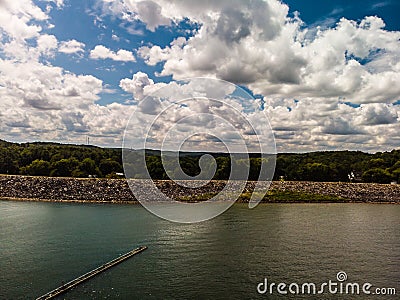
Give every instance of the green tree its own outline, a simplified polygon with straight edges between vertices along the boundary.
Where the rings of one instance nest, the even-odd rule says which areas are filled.
[[[20,160],[21,166],[26,166],[30,164],[34,159],[34,153],[33,155],[32,150],[30,146],[29,148],[25,148],[21,151],[20,156]]]
[[[262,162],[261,158],[250,158],[250,167],[249,180],[257,180],[259,177],[261,169]]]
[[[57,163],[55,162],[59,161],[65,157],[59,152],[55,152],[51,157],[50,162],[53,163]]]
[[[199,165],[199,158],[186,156],[187,157],[181,157],[179,160],[179,162],[183,172],[189,176],[195,176],[199,175],[200,171],[201,171]]]
[[[400,182],[400,168],[396,169],[392,171],[393,177],[393,179],[397,181],[399,184]]]
[[[36,159],[29,165],[25,168],[25,170],[26,174],[34,176],[48,176],[50,173],[50,164],[49,162],[44,160]]]
[[[304,166],[301,166],[299,172],[302,178],[302,180],[313,181],[332,181],[332,170],[326,165],[322,163],[319,163],[315,162],[313,163],[308,163]]]
[[[103,176],[105,176],[114,172],[114,173],[118,172],[122,172],[122,168],[121,164],[116,161],[111,159],[112,158],[108,158],[106,159],[102,159],[99,166],[100,172],[101,172]]]
[[[153,179],[163,179],[167,177],[167,176],[162,165],[161,157],[157,156],[146,156],[146,166],[150,176]]]
[[[18,162],[19,154],[14,151],[10,149],[0,147],[0,174],[18,174],[19,170]]]
[[[231,161],[230,157],[217,157],[216,159],[217,165],[217,169],[214,178],[215,179],[219,180],[228,179],[230,175],[231,171]]]
[[[362,174],[362,179],[364,182],[379,183],[390,183],[393,179],[392,175],[387,171],[383,169],[379,168],[375,168],[368,170]]]
[[[80,177],[87,177],[90,175],[95,175],[100,176],[101,174],[101,173],[98,167],[96,166],[95,161],[90,158],[86,158],[80,163],[79,168],[79,169],[83,174],[84,175]]]
[[[370,159],[370,162],[369,160],[368,165],[369,169],[378,168],[384,168],[386,167],[385,160],[381,158],[372,158],[374,159]]]
[[[52,164],[52,170],[50,174],[52,176],[64,177],[68,177],[71,176],[73,171],[79,166],[79,161],[74,157],[70,157],[72,158],[62,159]]]

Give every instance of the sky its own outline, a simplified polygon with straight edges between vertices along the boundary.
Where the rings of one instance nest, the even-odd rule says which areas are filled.
[[[206,1],[184,0],[17,0],[0,0],[0,139],[16,142],[47,141],[84,144],[89,136],[92,144],[108,147],[121,147],[125,127],[132,114],[145,113],[136,111],[142,100],[159,89],[167,87],[179,91],[187,89],[183,79],[198,77],[216,78],[237,84],[259,100],[260,105],[250,116],[255,123],[263,121],[260,112],[267,115],[274,134],[278,152],[298,152],[336,150],[388,151],[400,148],[400,24],[398,16],[400,4],[397,0],[330,1],[292,0],[214,0]],[[165,119],[170,121],[177,117],[173,111]],[[250,115],[246,110],[246,103],[242,103],[242,112]],[[210,126],[205,124],[196,124],[197,128]]]

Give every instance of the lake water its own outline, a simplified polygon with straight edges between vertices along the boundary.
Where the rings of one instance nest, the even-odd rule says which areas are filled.
[[[64,295],[62,299],[275,299],[398,299],[397,296],[348,296],[335,294],[282,296],[277,293],[261,295],[257,293],[257,285],[266,278],[271,282],[301,283],[310,282],[320,283],[335,279],[339,270],[347,273],[349,282],[370,282],[375,287],[395,287],[400,294],[400,205],[338,204],[263,204],[250,211],[246,205],[237,204],[220,216],[207,222],[192,225],[176,224],[157,218],[138,205],[67,204],[63,203],[15,202],[0,201],[0,299],[32,299],[140,245],[148,245],[148,250],[95,277]]]

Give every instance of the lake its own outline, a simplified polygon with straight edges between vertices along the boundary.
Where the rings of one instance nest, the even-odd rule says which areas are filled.
[[[348,282],[370,283],[375,287],[387,288],[394,287],[400,293],[400,205],[344,204],[263,204],[252,210],[243,204],[237,204],[215,219],[201,223],[188,225],[172,223],[155,217],[139,205],[81,204],[0,201],[0,299],[32,299],[140,245],[148,245],[148,250],[93,278],[63,295],[61,299],[268,299],[358,299],[363,299],[367,296],[334,295],[326,293],[319,295],[281,295],[276,291],[270,295],[257,293],[257,286],[267,278],[269,282],[299,283],[312,282],[318,284],[330,280],[336,280],[338,271],[347,272]],[[394,299],[399,296],[382,296],[370,295],[367,299]]]

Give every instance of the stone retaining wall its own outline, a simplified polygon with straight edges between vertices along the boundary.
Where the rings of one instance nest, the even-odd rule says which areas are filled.
[[[130,190],[126,180],[118,179],[88,179],[44,177],[14,176],[0,175],[0,199],[50,200],[57,201],[63,200],[68,201],[129,202],[136,202],[135,198]],[[273,182],[271,186],[272,190],[339,196],[354,202],[400,203],[400,185],[390,185],[359,183],[331,183],[309,182]],[[213,181],[199,189],[184,188],[171,181],[156,181],[156,185],[165,193],[174,198],[197,195],[207,193],[214,193],[222,190],[225,185],[225,181]],[[255,182],[247,182],[246,191],[251,191],[254,187]]]

